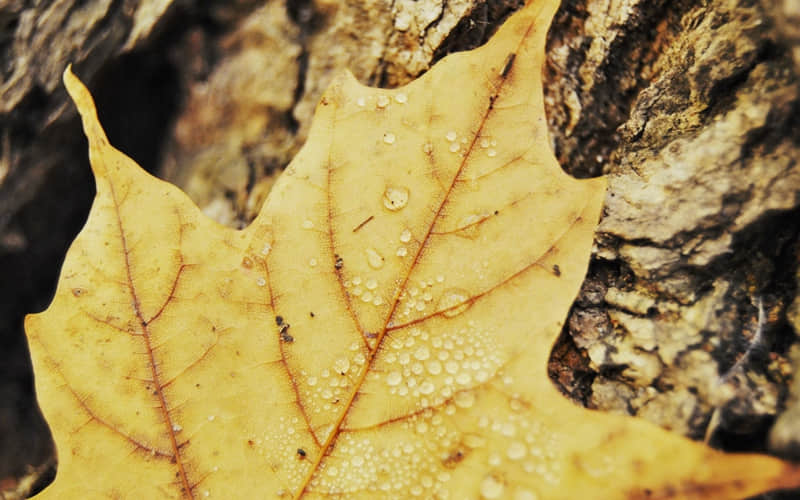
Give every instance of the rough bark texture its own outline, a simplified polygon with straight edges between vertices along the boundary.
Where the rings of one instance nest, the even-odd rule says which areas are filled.
[[[796,0],[564,0],[549,37],[546,95],[553,145],[564,168],[576,176],[610,175],[610,185],[591,270],[550,363],[553,380],[576,402],[595,408],[641,416],[683,434],[728,449],[752,449],[800,459],[800,347],[795,347],[800,333],[800,166],[800,86],[800,6]],[[334,74],[348,68],[364,83],[395,87],[419,75],[444,54],[480,45],[521,0],[295,0],[214,2],[101,0],[24,2],[0,0],[0,276],[0,490],[23,492],[31,486],[14,481],[52,455],[45,425],[37,415],[21,324],[23,314],[47,306],[63,253],[87,213],[92,191],[82,135],[60,84],[60,73],[69,61],[90,82],[112,141],[149,169],[181,185],[211,216],[233,226],[246,224],[258,210],[273,180],[304,142],[315,101]]]

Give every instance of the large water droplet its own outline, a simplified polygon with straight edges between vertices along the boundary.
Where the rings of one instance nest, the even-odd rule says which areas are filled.
[[[386,379],[387,385],[392,386],[396,386],[400,384],[402,380],[402,374],[397,371],[392,371],[387,375]]]
[[[336,372],[344,376],[348,371],[350,367],[350,361],[346,358],[343,357],[336,360],[333,367]]]
[[[408,243],[411,239],[412,235],[410,230],[406,228],[401,232],[399,240],[403,243]]]
[[[467,302],[469,295],[467,291],[459,288],[454,288],[444,291],[437,305],[437,309],[443,312],[444,316],[449,317],[453,317],[462,313],[471,306],[470,302]]]
[[[507,456],[512,460],[519,460],[525,457],[527,453],[527,448],[523,443],[515,441],[510,444],[507,452]]]
[[[514,500],[538,500],[538,495],[532,491],[526,490],[518,490],[514,496]]]
[[[493,476],[489,475],[484,478],[480,486],[480,492],[483,497],[488,500],[492,500],[502,498],[504,491],[504,484],[498,480]]]
[[[419,387],[419,392],[424,395],[428,395],[434,392],[435,388],[435,386],[429,381],[424,381]]]
[[[386,208],[391,211],[397,211],[402,209],[407,205],[409,198],[409,191],[407,188],[400,186],[388,186],[385,190],[383,197],[383,203]]]
[[[384,262],[383,256],[379,253],[375,249],[370,247],[365,250],[367,261],[370,266],[375,269],[379,269],[383,266]]]
[[[462,441],[464,444],[466,446],[473,449],[483,447],[486,443],[486,439],[482,436],[475,434],[468,433],[463,436]]]
[[[475,402],[475,393],[471,390],[466,391],[461,391],[455,394],[453,401],[455,405],[461,408],[469,408],[473,406]]]

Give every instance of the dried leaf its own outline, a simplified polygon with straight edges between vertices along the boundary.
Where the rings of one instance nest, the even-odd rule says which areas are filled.
[[[605,190],[605,179],[574,180],[561,171],[549,148],[540,84],[545,32],[558,2],[538,0],[514,15],[486,47],[448,57],[419,80],[395,91],[364,88],[348,74],[335,81],[322,99],[307,143],[276,185],[253,225],[239,232],[210,222],[177,188],[151,177],[107,142],[88,91],[68,69],[64,81],[83,118],[98,192],[88,222],[68,253],[55,297],[48,311],[26,318],[39,400],[52,429],[60,458],[57,478],[41,497],[220,498],[322,497],[363,498],[736,498],[800,483],[798,468],[767,456],[722,454],[641,421],[585,410],[566,401],[551,384],[545,371],[548,354],[583,278]]]

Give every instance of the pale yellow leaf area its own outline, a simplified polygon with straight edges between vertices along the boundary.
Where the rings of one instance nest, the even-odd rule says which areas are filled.
[[[307,498],[571,499],[576,498],[729,498],[799,484],[798,468],[768,456],[723,454],[642,421],[585,410],[564,399],[547,379],[546,360],[584,276],[605,191],[605,179],[575,180],[562,171],[550,149],[543,104],[541,72],[545,35],[558,1],[534,1],[511,18],[484,48],[449,56],[412,84],[395,90],[368,89],[346,74],[334,82],[320,101],[308,142],[276,184],[257,220],[241,232],[209,221],[176,187],[151,177],[109,143],[99,123],[91,96],[68,68],[63,79],[82,116],[98,191],[87,223],[68,253],[51,307],[26,319],[40,405],[52,429],[58,452],[58,474],[41,498]]]

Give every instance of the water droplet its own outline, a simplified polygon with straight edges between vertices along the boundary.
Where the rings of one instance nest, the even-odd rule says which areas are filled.
[[[183,427],[178,424],[173,424],[172,426],[172,430],[175,432],[181,432]]]
[[[409,191],[406,187],[390,186],[385,189],[383,197],[383,203],[386,208],[391,211],[397,211],[402,209],[407,205],[409,198]]]
[[[383,304],[383,300],[382,297],[378,296],[376,296],[373,300],[373,305],[378,306],[382,305]]]
[[[427,154],[431,154],[433,151],[433,146],[431,143],[427,142],[423,144],[422,148],[424,153]]]
[[[527,448],[523,443],[515,441],[510,444],[507,452],[507,456],[512,460],[519,460],[525,457],[527,453]]]
[[[508,422],[504,424],[503,424],[501,428],[501,432],[504,436],[509,437],[513,437],[516,433],[516,428],[512,423]]]
[[[426,366],[429,373],[433,375],[437,375],[441,373],[442,369],[441,364],[440,362],[433,360],[435,361],[430,361]]]
[[[392,371],[387,375],[386,379],[387,385],[392,386],[396,386],[400,384],[402,380],[402,374],[397,371]]]
[[[213,415],[209,415],[207,418],[209,422],[210,422],[215,420],[215,416]]]
[[[424,395],[427,395],[433,393],[435,389],[435,386],[429,381],[424,381],[419,387],[419,392]]]
[[[436,278],[436,282],[440,283],[444,282],[445,278],[443,275],[438,275]]]
[[[514,496],[514,500],[538,500],[538,495],[533,492],[529,490],[518,490]]]
[[[407,249],[404,247],[399,247],[397,250],[396,255],[399,257],[405,257],[407,254]]]
[[[272,248],[270,243],[265,243],[261,251],[261,254],[265,256],[269,254]]]
[[[455,394],[453,401],[455,405],[461,408],[469,408],[473,406],[475,402],[475,395],[473,391],[469,390],[467,391],[461,391]]]
[[[448,148],[450,152],[455,153],[459,151],[460,150],[460,146],[458,143],[454,142],[450,144],[449,148]]]
[[[352,284],[355,285],[360,285],[362,282],[362,278],[359,276],[357,276],[352,279]]]
[[[376,106],[379,108],[384,108],[390,103],[389,98],[385,95],[379,95],[377,98],[376,102]]]
[[[305,229],[309,229],[313,228],[314,225],[312,221],[308,219],[307,219],[303,221],[302,226]]]
[[[361,296],[361,300],[366,303],[368,303],[372,301],[373,297],[373,293],[369,291],[365,291]]]
[[[383,142],[390,145],[395,143],[396,137],[393,133],[388,132],[383,135]]]
[[[445,291],[439,300],[437,307],[438,310],[443,311],[444,316],[449,317],[453,317],[462,313],[472,305],[467,301],[469,298],[469,294],[464,289],[454,288]]]
[[[312,376],[307,379],[307,384],[310,386],[314,386],[316,385],[318,381],[317,377]]]
[[[408,100],[408,98],[406,94],[402,93],[398,93],[395,97],[396,102],[397,102],[402,104],[407,102]]]
[[[261,277],[259,277],[258,279],[257,277],[256,284],[260,287],[262,287],[266,285],[266,281],[265,278]]]
[[[374,249],[370,247],[365,250],[367,261],[370,266],[375,269],[379,269],[383,266],[384,260],[383,256]]]
[[[368,279],[365,283],[366,288],[369,290],[375,290],[377,287],[377,281],[374,279]]]
[[[489,140],[486,138],[482,138],[480,142],[480,147],[486,149],[484,148],[488,148],[490,144]]]
[[[318,264],[317,259],[313,258],[312,257],[309,261],[309,265],[310,267],[314,267]]]
[[[446,133],[446,139],[451,142],[455,141],[457,138],[457,134],[456,132],[451,130]]]
[[[335,371],[341,375],[345,375],[349,370],[350,366],[350,361],[346,358],[342,357],[337,359],[334,363],[333,368]]]
[[[358,98],[356,102],[359,107],[364,107],[366,103],[366,99],[362,96]]]
[[[487,152],[487,156],[490,157],[494,157],[497,155],[497,151],[494,149],[489,149]]]
[[[468,433],[464,435],[462,439],[462,443],[466,446],[472,449],[479,448],[485,446],[486,442],[485,437],[475,434]]]
[[[496,479],[494,476],[489,475],[484,478],[480,486],[480,492],[483,497],[488,500],[492,500],[502,498],[504,491],[504,484]]]
[[[423,361],[429,358],[430,357],[430,353],[429,349],[425,346],[421,346],[415,351],[414,356],[417,360]]]
[[[462,372],[457,375],[455,380],[458,384],[462,385],[466,385],[470,383],[472,379],[470,375],[468,373]]]

